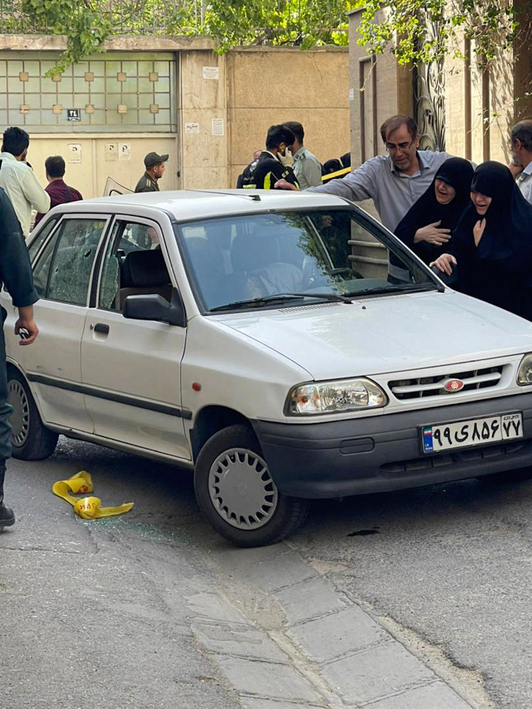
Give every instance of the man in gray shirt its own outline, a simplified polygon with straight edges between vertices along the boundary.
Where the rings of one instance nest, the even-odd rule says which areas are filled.
[[[338,195],[354,201],[372,199],[382,222],[392,232],[410,208],[431,184],[439,167],[451,156],[444,152],[435,152],[427,150],[419,150],[419,136],[416,123],[411,117],[399,115],[387,119],[381,126],[381,136],[385,144],[387,155],[379,155],[368,160],[360,167],[340,180],[331,180],[328,184],[309,188],[309,190]],[[275,187],[283,189],[294,189],[280,180]]]
[[[512,162],[508,167],[516,179],[518,187],[525,198],[528,202],[532,203],[532,120],[526,119],[514,125],[511,134],[512,156]]]

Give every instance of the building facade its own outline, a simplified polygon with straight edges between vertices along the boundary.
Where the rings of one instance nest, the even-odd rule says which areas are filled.
[[[444,149],[453,154],[465,157],[478,163],[490,159],[507,163],[510,159],[509,133],[515,122],[524,116],[532,115],[532,88],[531,12],[527,0],[512,0],[520,26],[512,48],[504,52],[485,70],[479,69],[470,40],[456,37],[457,48],[463,58],[454,58],[452,51],[444,61],[416,68],[399,66],[390,52],[379,56],[369,56],[357,43],[361,11],[355,11],[350,14],[350,88],[351,110],[351,148],[355,164],[384,151],[378,129],[384,118],[399,113],[411,115],[417,120],[420,131],[422,148]],[[439,31],[436,26],[429,29],[429,33]]]
[[[263,147],[268,126],[288,120],[300,120],[306,128],[308,145],[323,162],[349,150],[348,48],[333,48],[304,51],[291,48],[262,48],[240,49],[218,56],[209,38],[115,37],[106,42],[105,51],[67,69],[59,78],[47,77],[65,43],[62,37],[31,35],[1,35],[0,40],[0,126],[19,125],[31,134],[29,160],[44,185],[44,161],[48,155],[61,154],[67,163],[67,179],[87,197],[102,196],[108,177],[131,190],[143,172],[143,156],[150,151],[171,155],[161,188],[222,188],[234,186],[239,173],[250,160],[254,150]]]

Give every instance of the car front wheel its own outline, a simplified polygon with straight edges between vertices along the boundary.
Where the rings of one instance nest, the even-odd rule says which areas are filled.
[[[241,424],[228,427],[214,434],[206,443],[200,452],[196,465],[194,477],[196,496],[200,508],[211,524],[222,536],[237,546],[246,547],[256,547],[275,543],[295,532],[304,523],[310,504],[308,500],[285,496],[277,488],[270,474],[267,463],[262,456],[259,443],[250,427]]]
[[[46,428],[43,423],[28,385],[23,376],[15,369],[10,367],[8,371],[8,402],[14,409],[10,420],[12,431],[12,453],[13,457],[25,460],[40,460],[48,457],[54,452],[58,438],[58,434]]]

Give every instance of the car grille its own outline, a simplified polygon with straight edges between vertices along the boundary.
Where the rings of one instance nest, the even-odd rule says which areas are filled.
[[[486,389],[496,387],[501,379],[504,365],[491,367],[441,374],[433,376],[390,381],[388,384],[391,391],[397,399],[404,400],[443,395],[455,395],[459,393],[477,389]],[[457,392],[449,392],[444,387],[445,382],[450,379],[460,379],[464,384],[463,388]]]

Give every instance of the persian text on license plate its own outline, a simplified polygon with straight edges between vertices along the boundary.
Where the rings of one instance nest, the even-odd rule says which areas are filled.
[[[523,437],[522,413],[514,413],[446,424],[421,427],[423,453],[429,453],[438,452],[443,450],[489,444],[493,442],[515,439]]]

